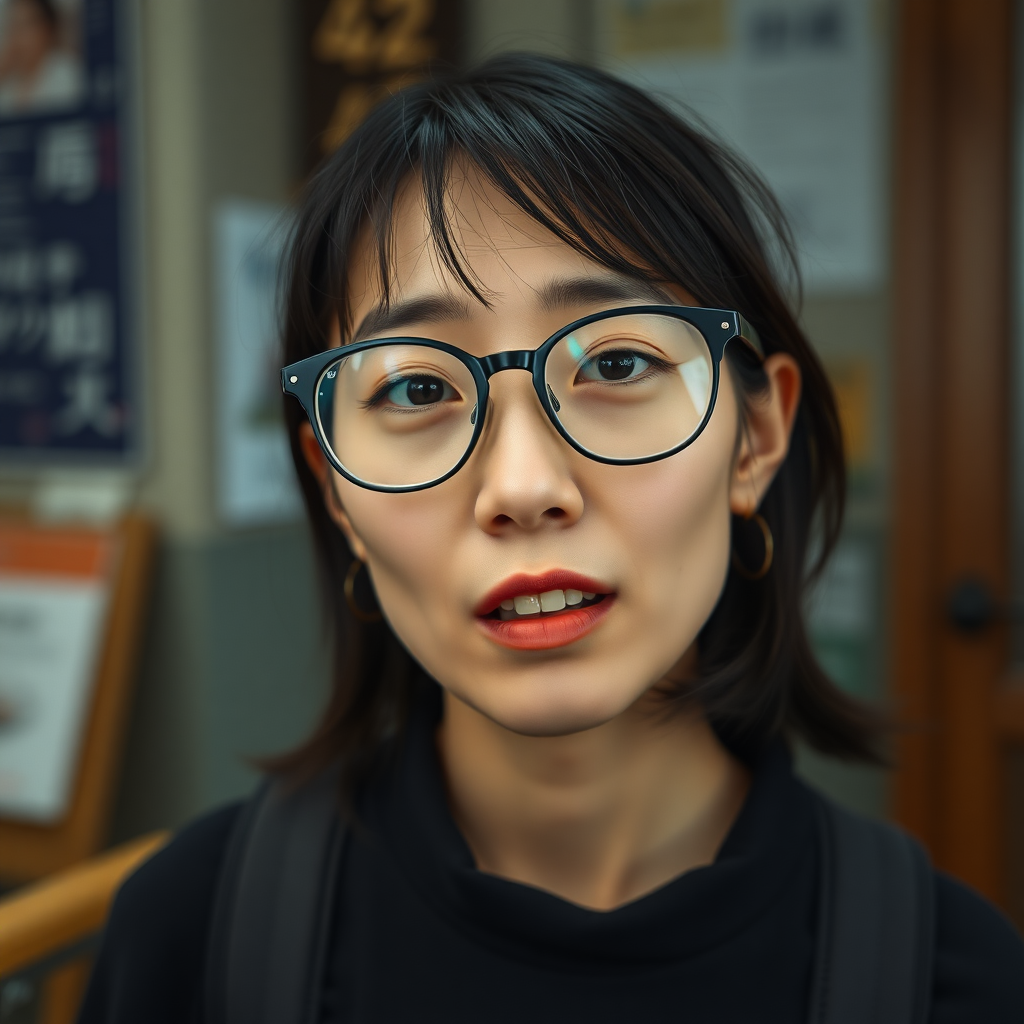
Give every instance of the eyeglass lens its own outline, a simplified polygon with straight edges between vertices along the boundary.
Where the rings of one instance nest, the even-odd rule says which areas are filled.
[[[580,447],[599,457],[620,460],[651,458],[678,448],[696,434],[711,401],[713,366],[708,346],[699,331],[683,320],[658,314],[625,314],[594,321],[563,338],[549,351],[544,374],[545,391],[558,422]],[[354,479],[377,486],[413,487],[429,484],[450,472],[464,456],[474,435],[478,400],[476,383],[468,367],[457,357],[426,346],[397,342],[338,358],[323,371],[317,391],[317,411],[324,436],[336,459]]]

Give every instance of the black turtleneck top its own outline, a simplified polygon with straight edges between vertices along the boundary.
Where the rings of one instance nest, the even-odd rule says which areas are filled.
[[[798,1024],[805,1020],[815,939],[817,854],[812,795],[793,774],[788,753],[780,743],[752,764],[753,779],[747,800],[713,864],[687,872],[659,889],[610,913],[586,909],[546,892],[479,872],[449,812],[433,740],[436,711],[414,719],[395,766],[368,786],[360,802],[361,827],[354,830],[346,849],[320,1017],[323,1024],[406,1022],[563,1024],[567,1021],[720,1024]],[[80,1020],[82,1024],[201,1023],[205,944],[218,869],[239,805],[214,812],[190,826],[127,881],[115,902]],[[1000,913],[960,884],[940,874],[936,876],[936,962],[932,1024],[1024,1023],[1024,943]]]

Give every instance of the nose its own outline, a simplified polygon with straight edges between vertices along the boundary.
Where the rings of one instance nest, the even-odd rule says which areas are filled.
[[[495,535],[514,530],[534,531],[548,527],[564,528],[578,521],[584,509],[583,496],[571,472],[572,451],[550,424],[533,391],[529,374],[512,370],[492,378],[492,400],[483,434],[474,456],[479,482],[474,514],[480,529]]]

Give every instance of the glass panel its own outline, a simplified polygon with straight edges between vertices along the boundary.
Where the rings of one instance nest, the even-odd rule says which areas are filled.
[[[713,366],[709,350],[701,332],[681,319],[651,314],[636,314],[606,318],[584,326],[559,341],[547,356],[545,382],[551,403],[563,427],[582,447],[601,457],[624,460],[648,457],[676,449],[695,435],[707,412],[712,394]]]
[[[446,352],[423,345],[395,344],[363,350],[340,358],[325,369],[317,388],[317,415],[328,446],[345,469],[360,481],[380,486],[403,487],[432,482],[446,475],[462,459],[474,435],[478,394],[472,373],[462,361]]]

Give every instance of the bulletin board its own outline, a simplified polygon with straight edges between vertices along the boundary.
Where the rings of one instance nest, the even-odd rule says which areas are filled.
[[[663,0],[644,4],[629,0],[599,0],[598,51],[608,68],[700,121],[752,163],[780,201],[792,227],[802,278],[810,293],[843,293],[878,289],[886,279],[888,236],[886,209],[888,182],[886,104],[887,87],[886,26],[882,4],[851,0]]]
[[[150,581],[154,531],[148,520],[130,515],[113,529],[57,528],[0,520],[0,880],[8,884],[38,878],[94,854],[105,844]]]

